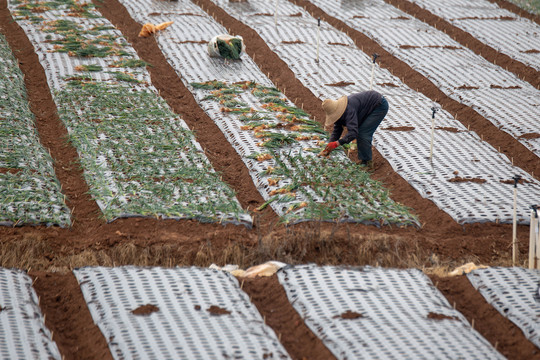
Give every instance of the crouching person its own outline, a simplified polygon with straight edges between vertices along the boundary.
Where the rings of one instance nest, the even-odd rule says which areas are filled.
[[[326,114],[325,127],[326,132],[332,130],[329,142],[320,155],[327,156],[340,145],[348,144],[355,139],[357,140],[358,158],[361,164],[372,168],[372,141],[374,133],[388,112],[389,105],[385,98],[379,93],[375,91],[366,91],[341,97],[337,100],[327,99],[323,101],[322,107]],[[347,134],[341,138],[344,128],[347,128]]]

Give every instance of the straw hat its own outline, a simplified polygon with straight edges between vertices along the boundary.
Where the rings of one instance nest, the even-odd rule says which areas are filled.
[[[343,114],[347,106],[348,100],[347,96],[343,96],[337,100],[327,99],[322,102],[322,107],[326,114],[325,127],[328,127],[335,123]]]

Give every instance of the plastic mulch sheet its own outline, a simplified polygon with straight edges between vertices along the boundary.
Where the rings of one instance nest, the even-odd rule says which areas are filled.
[[[503,9],[496,4],[486,0],[413,0],[411,1],[469,33],[484,43],[520,62],[540,71],[540,25],[528,19],[521,17],[510,11]]]
[[[32,286],[32,280],[24,271],[13,269],[0,268],[0,359],[58,359],[62,358],[49,330],[45,326],[43,316],[39,307],[38,298]]]
[[[480,269],[470,272],[467,276],[474,287],[483,295],[487,302],[516,325],[523,331],[524,336],[538,347],[540,347],[540,270],[519,268],[518,267],[508,268],[494,267],[496,268]]]
[[[147,268],[129,266],[116,268],[88,267],[74,270],[92,317],[107,340],[114,359],[138,358],[153,359],[285,359],[290,358],[278,340],[277,336],[264,322],[263,318],[240,287],[236,278],[226,272],[201,268]]]
[[[462,314],[452,308],[446,299],[433,285],[427,276],[417,269],[402,270],[366,267],[358,268],[306,265],[282,268],[278,273],[279,281],[284,287],[290,302],[309,327],[338,359],[504,359],[479,333],[470,326]]]

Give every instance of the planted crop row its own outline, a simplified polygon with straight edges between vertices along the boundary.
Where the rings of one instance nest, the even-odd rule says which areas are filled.
[[[498,151],[476,134],[460,123],[449,112],[442,110],[437,112],[433,134],[433,155],[430,159],[432,107],[441,108],[427,97],[408,87],[388,71],[375,66],[373,88],[387,97],[390,107],[387,115],[374,135],[374,144],[384,158],[388,160],[395,171],[407,181],[424,197],[430,200],[460,223],[489,222],[511,223],[513,219],[511,177],[518,174],[525,180],[518,193],[517,206],[518,222],[527,224],[529,208],[540,194],[540,183],[524,171],[514,166],[508,157]],[[318,32],[317,21],[305,9],[288,2],[280,2],[276,26],[275,17],[265,15],[274,13],[275,5],[262,0],[251,0],[247,3],[212,0],[232,16],[253,28],[276,54],[286,63],[296,76],[308,89],[321,98],[335,98],[370,89],[373,62],[371,54],[364,53],[349,36],[323,21]],[[346,11],[356,22],[367,21],[370,17],[387,16],[388,9],[382,11],[376,6],[370,6],[369,10],[359,15],[354,11]],[[431,55],[450,50],[437,47],[424,49],[424,63],[430,61]],[[403,33],[397,28],[387,40],[389,44],[400,41]],[[372,31],[385,31],[389,20],[372,27]],[[407,37],[413,39],[418,36],[437,35],[423,30]],[[414,21],[401,19],[394,15],[393,23],[400,22],[406,26]],[[342,9],[326,3],[333,16]],[[445,59],[435,65],[440,69],[449,63]],[[317,52],[317,34],[320,34],[320,45]],[[467,80],[470,76],[452,77],[456,79]],[[355,8],[354,2],[342,5]],[[383,7],[389,6],[381,1],[375,1]],[[323,0],[313,0],[319,3]]]
[[[65,227],[70,225],[70,212],[67,207],[52,165],[53,161],[47,151],[41,146],[36,128],[34,115],[30,110],[22,73],[4,37],[0,35],[0,94],[0,224],[10,225],[37,224],[59,225]]]
[[[267,200],[259,209],[271,205],[282,218],[283,222],[296,222],[311,219],[330,221],[350,221],[383,224],[410,224],[416,221],[407,208],[390,199],[387,191],[377,182],[372,180],[364,168],[349,161],[341,148],[332,157],[326,158],[317,156],[327,143],[327,135],[318,122],[310,119],[308,114],[291,104],[285,96],[275,88],[261,85],[255,82],[243,82],[232,84],[216,81],[210,81],[203,83],[192,83],[193,88],[206,90],[207,94],[202,101],[219,103],[221,112],[235,118],[240,125],[240,131],[244,138],[250,137],[256,140],[256,150],[246,155],[251,161],[259,163],[252,167],[258,170],[257,177],[261,182]]]
[[[65,0],[56,2],[10,1],[10,9],[29,36],[41,57],[61,119],[67,127],[71,142],[77,150],[91,194],[101,209],[106,220],[111,221],[119,217],[142,216],[165,218],[194,218],[200,221],[250,223],[251,219],[241,208],[232,191],[212,168],[201,148],[185,124],[168,106],[148,82],[149,78],[144,62],[137,57],[134,51],[108,21],[101,16],[90,2]]]
[[[241,62],[208,57],[206,42],[216,34],[225,33],[225,29],[198,7],[189,2],[158,3],[148,0],[122,1],[134,19],[141,23],[173,21],[172,25],[156,39],[166,57],[186,83],[201,106],[217,124],[244,161],[255,184],[266,202],[262,207],[271,206],[286,224],[309,220],[410,224],[417,221],[405,207],[392,201],[380,184],[370,179],[369,174],[350,161],[341,150],[329,159],[317,157],[328,137],[318,123],[311,120],[306,113],[292,104],[270,81],[247,55],[243,55]]]

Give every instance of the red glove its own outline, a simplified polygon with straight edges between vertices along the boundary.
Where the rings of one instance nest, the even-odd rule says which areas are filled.
[[[336,141],[328,143],[325,149],[328,153],[329,153],[334,150],[340,145],[338,141]]]
[[[327,146],[319,153],[319,157],[320,156],[328,157],[330,153],[334,150],[340,145],[338,141],[334,141],[327,144]]]

